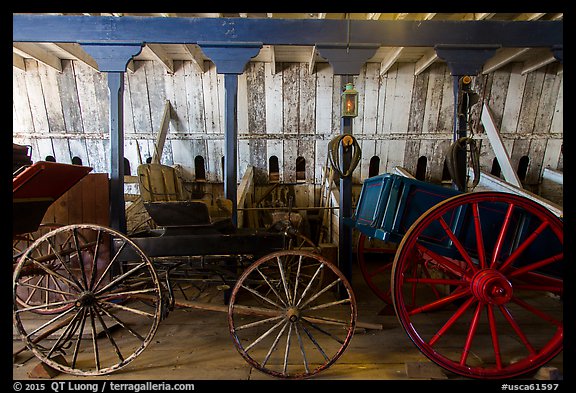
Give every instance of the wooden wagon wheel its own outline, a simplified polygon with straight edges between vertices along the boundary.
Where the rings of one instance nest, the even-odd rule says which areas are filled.
[[[53,301],[55,297],[61,297],[58,294],[47,291],[39,291],[36,287],[42,287],[58,289],[59,283],[54,280],[53,276],[41,270],[37,270],[35,274],[29,274],[21,278],[22,284],[33,284],[33,286],[20,285],[17,293],[16,300],[21,306],[37,306],[43,304],[47,304]],[[65,225],[56,223],[48,223],[44,224],[40,224],[36,232],[15,235],[13,238],[13,268],[15,268],[20,258],[27,249],[39,238],[43,235],[55,229],[60,228]],[[68,232],[62,232],[53,240],[54,244],[58,246],[60,250],[72,247],[72,238]],[[49,314],[61,311],[71,306],[69,305],[63,305],[60,307],[52,307],[36,308],[32,311],[39,314]],[[49,253],[48,244],[44,243],[40,248],[36,246],[31,257],[35,258],[39,258],[43,255]],[[58,260],[54,260],[51,268],[54,272],[61,273],[62,266]]]
[[[392,296],[397,317],[410,338],[423,354],[445,369],[467,377],[483,379],[495,379],[515,377],[529,373],[544,365],[561,352],[563,337],[563,283],[562,274],[563,252],[563,222],[541,205],[521,196],[495,192],[477,192],[455,196],[437,204],[420,217],[410,228],[400,244],[394,261],[392,281]]]
[[[14,324],[26,346],[43,362],[62,372],[78,375],[100,375],[112,372],[125,366],[144,350],[151,341],[156,331],[162,315],[162,289],[154,268],[147,256],[128,238],[115,230],[95,225],[82,224],[65,226],[47,233],[35,241],[22,255],[14,271],[13,284],[13,314]],[[33,288],[47,301],[35,306],[19,303],[16,298],[20,288]],[[27,276],[39,274],[49,275],[53,285],[47,286],[26,280]],[[127,261],[120,261],[119,254],[126,252],[136,256]],[[154,300],[145,302],[134,301],[142,296]],[[56,243],[59,239],[72,239],[64,245]],[[39,309],[45,310],[46,315],[39,315],[35,313]],[[114,339],[122,335],[122,340]],[[52,268],[59,265],[57,271]]]
[[[235,347],[248,363],[262,372],[281,378],[300,379],[312,376],[327,368],[341,356],[351,340],[356,323],[357,311],[355,298],[350,285],[341,272],[330,262],[318,254],[306,251],[286,250],[273,253],[261,258],[245,270],[233,289],[229,306],[229,326]],[[344,287],[343,294],[338,299],[335,291],[338,286]],[[324,274],[323,282],[318,286],[322,270]],[[266,307],[261,307],[261,301],[265,301]]]
[[[390,243],[374,238],[370,238],[361,232],[358,237],[357,250],[357,260],[362,275],[367,285],[381,300],[390,305],[392,304],[390,280],[393,262],[393,257],[396,250],[396,244],[392,247]]]

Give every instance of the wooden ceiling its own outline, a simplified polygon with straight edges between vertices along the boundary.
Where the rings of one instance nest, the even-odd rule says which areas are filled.
[[[365,20],[435,20],[468,21],[488,20],[513,21],[563,20],[563,13],[163,13],[45,13],[49,15],[72,15],[124,17],[128,16],[151,17],[208,18],[265,18],[288,19],[342,19]],[[25,70],[25,59],[33,59],[57,70],[62,71],[61,60],[75,60],[83,62],[98,71],[97,63],[82,48],[79,44],[63,43],[22,43],[14,42],[13,47],[13,66]],[[192,61],[198,71],[206,71],[205,61],[209,60],[196,44],[147,44],[134,60],[148,60],[160,62],[169,74],[174,72],[174,61]],[[482,73],[487,74],[511,62],[523,62],[522,75],[557,61],[549,49],[541,48],[501,48],[485,63]],[[441,61],[432,47],[380,47],[375,54],[368,62],[380,63],[380,75],[384,74],[397,62],[416,62],[415,75],[420,74],[436,61]],[[301,62],[308,63],[310,72],[314,72],[315,63],[328,62],[319,55],[315,47],[310,46],[264,45],[260,52],[253,60],[272,63],[274,73],[276,63],[287,62]],[[134,67],[132,61],[128,66],[128,71],[133,71]],[[558,73],[562,72],[562,65],[558,62]]]

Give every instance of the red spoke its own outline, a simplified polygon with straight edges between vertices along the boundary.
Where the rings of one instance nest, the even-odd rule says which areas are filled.
[[[479,258],[481,270],[482,269],[486,268],[486,261],[485,252],[482,233],[480,218],[478,203],[473,203],[472,208],[474,221],[474,225],[476,237],[477,245],[478,258]]]
[[[493,307],[491,304],[487,304],[487,310],[489,325],[492,341],[496,363],[497,370],[502,370],[502,363],[500,347],[498,339],[498,336],[496,328],[496,324]]]
[[[429,311],[441,307],[454,301],[462,297],[466,296],[470,294],[470,289],[465,289],[467,290],[461,292],[453,293],[443,298],[439,299],[420,307],[412,309],[409,313],[409,315],[413,315],[419,313]]]
[[[452,316],[434,335],[431,339],[428,344],[432,347],[446,332],[463,314],[472,304],[476,300],[472,295],[466,302],[459,307],[459,308]]]
[[[417,284],[415,283],[413,283],[411,287],[411,302],[410,306],[413,307],[416,305],[416,294]],[[413,277],[416,273],[417,275],[417,268],[418,264],[413,264],[415,265],[412,265],[413,271],[412,273]]]
[[[545,286],[537,284],[516,284],[513,286],[515,291],[516,290],[520,290],[539,291],[551,292],[557,294],[562,294],[563,290],[561,286],[555,286],[553,285],[549,286]]]
[[[415,282],[424,284],[437,285],[453,285],[457,286],[466,285],[468,284],[468,282],[454,279],[427,278],[408,278],[404,280],[406,281],[404,282]]]
[[[516,297],[514,297],[510,300],[543,319],[561,328],[563,325],[562,321],[560,321],[546,313],[527,303],[523,300]]]
[[[478,325],[478,323],[483,306],[483,305],[480,301],[477,306],[473,317],[471,323],[469,331],[466,340],[463,351],[461,356],[460,363],[462,366],[466,365],[466,361],[471,348],[473,339]]]
[[[468,277],[470,276],[462,267],[455,263],[440,255],[425,247],[419,243],[417,243],[418,250],[430,256],[434,261],[447,270],[457,276],[462,277]]]
[[[556,262],[563,260],[563,252],[537,262],[535,262],[521,268],[516,269],[512,272],[508,274],[508,277],[512,278],[526,273]]]
[[[510,312],[504,305],[500,305],[499,308],[502,313],[511,326],[518,336],[523,344],[524,344],[529,351],[531,355],[536,355],[536,351],[520,328],[520,327],[514,319]]]
[[[425,275],[427,279],[431,279],[431,276],[425,263],[422,266],[423,270],[423,274]],[[440,294],[434,285],[432,285],[430,286],[432,291],[436,297],[436,298],[440,298],[441,295]]]
[[[462,245],[443,218],[441,215],[438,220],[441,225],[446,233],[452,241],[472,271],[476,271],[477,269],[470,257]]]
[[[388,263],[379,267],[371,272],[368,272],[369,276],[372,277],[373,277],[387,270],[390,270],[390,264]]]
[[[512,212],[514,207],[514,203],[510,203],[507,210],[502,227],[495,245],[494,248],[494,252],[492,256],[492,259],[490,263],[490,267],[494,266],[497,260],[500,253],[503,242],[509,225]]]
[[[521,245],[517,248],[499,268],[500,272],[505,272],[511,265],[521,254],[527,247],[533,243],[536,238],[540,235],[545,228],[549,225],[548,221],[543,221],[540,225]]]
[[[513,286],[516,290],[548,291],[560,296],[563,292],[563,278],[556,278],[533,272],[527,272],[518,277],[515,277],[510,280]]]

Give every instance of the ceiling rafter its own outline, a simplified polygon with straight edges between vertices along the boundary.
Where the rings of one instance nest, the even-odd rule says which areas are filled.
[[[41,63],[47,66],[56,70],[61,73],[62,71],[62,66],[61,59],[42,48],[38,45],[33,43],[18,42],[20,43],[13,43],[13,52],[22,57],[27,58],[32,58]]]
[[[271,45],[267,45],[269,46],[270,57],[270,61],[271,67],[270,66],[271,73],[272,75],[276,74],[276,59],[275,46]]]
[[[395,47],[397,48],[393,48],[389,55],[387,56],[381,61],[380,66],[380,74],[381,76],[388,72],[388,71],[396,61],[397,61],[401,54],[404,49],[404,47]]]
[[[380,66],[380,76],[384,75],[400,57],[405,47],[399,47],[392,50],[391,53],[382,60]],[[431,20],[437,13],[425,13],[423,20]]]
[[[504,66],[520,56],[530,50],[530,48],[502,48],[491,58],[487,60],[483,67],[482,74],[487,74],[496,70]],[[537,20],[543,17],[546,13],[523,13],[519,15],[513,20],[522,21],[530,21]]]
[[[89,55],[85,52],[79,44],[71,43],[51,43],[47,45],[53,46],[67,53],[76,60],[77,60],[87,65],[92,68],[96,71],[99,71],[97,62]]]
[[[538,69],[556,61],[557,60],[552,53],[547,53],[534,57],[524,62],[524,65],[521,74],[523,75],[529,72],[534,71]]]
[[[17,68],[23,70],[21,71],[26,71],[26,69],[25,62],[23,57],[13,52],[13,66]]]
[[[310,62],[309,60],[309,64],[308,71],[309,69],[309,74],[313,74],[314,72],[316,61],[316,46],[313,46],[312,48]]]
[[[174,68],[173,61],[168,55],[163,48],[162,45],[156,44],[147,44],[143,47],[142,51],[147,51],[163,65],[166,70],[169,74],[174,74]]]
[[[191,60],[194,66],[199,72],[203,73],[205,72],[204,59],[201,49],[196,45],[188,44],[184,44],[182,45],[191,58]]]

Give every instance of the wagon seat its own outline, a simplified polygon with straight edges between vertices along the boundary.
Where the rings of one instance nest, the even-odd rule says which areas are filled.
[[[232,200],[224,198],[214,198],[210,193],[208,199],[193,199],[190,192],[185,188],[181,174],[175,167],[154,163],[140,164],[137,169],[140,193],[145,207],[149,215],[159,227],[163,227],[172,234],[179,233],[228,233],[235,230],[232,220]]]

